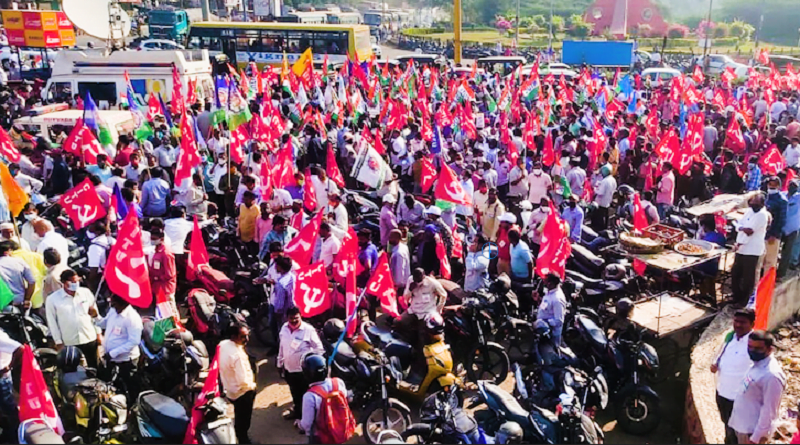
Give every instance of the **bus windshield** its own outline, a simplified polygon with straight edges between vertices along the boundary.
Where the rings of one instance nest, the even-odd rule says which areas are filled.
[[[380,26],[382,23],[382,18],[381,14],[373,13],[365,13],[364,16],[364,23],[370,26]]]

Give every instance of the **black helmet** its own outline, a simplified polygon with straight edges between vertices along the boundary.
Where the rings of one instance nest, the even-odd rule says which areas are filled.
[[[57,365],[65,373],[75,372],[80,365],[83,358],[83,354],[79,348],[75,346],[66,346],[58,352],[57,359]]]
[[[620,281],[624,279],[627,273],[625,267],[620,264],[616,263],[612,263],[605,266],[603,273],[603,278],[606,280]]]
[[[616,313],[618,317],[622,317],[627,318],[630,314],[634,307],[634,303],[628,298],[622,298],[616,302]]]
[[[317,354],[308,354],[303,361],[302,370],[307,383],[309,384],[323,381],[327,376],[327,366],[324,356]]]
[[[345,324],[341,319],[333,318],[326,321],[323,326],[323,337],[331,344],[337,341],[345,329]]]

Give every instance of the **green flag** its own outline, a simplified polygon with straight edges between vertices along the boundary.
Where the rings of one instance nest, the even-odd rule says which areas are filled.
[[[14,298],[14,296],[10,289],[4,280],[0,279],[0,310],[2,310],[12,302]]]
[[[565,177],[566,176],[563,176],[559,175],[558,179],[560,183],[562,186],[563,192],[562,190],[562,195],[565,199],[572,195],[572,192],[569,183]]]

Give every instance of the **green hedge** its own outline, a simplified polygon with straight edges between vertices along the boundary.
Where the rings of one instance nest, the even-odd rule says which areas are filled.
[[[444,28],[407,28],[402,31],[402,34],[409,36],[422,36],[430,34],[441,33],[446,32]]]
[[[682,47],[690,47],[699,46],[699,39],[695,38],[679,38],[675,39],[667,39],[667,48]],[[639,45],[642,48],[651,48],[654,46],[660,47],[663,41],[663,37],[656,38],[652,37],[650,38],[642,38],[638,39]],[[712,46],[735,46],[739,43],[739,39],[732,37],[713,39]]]

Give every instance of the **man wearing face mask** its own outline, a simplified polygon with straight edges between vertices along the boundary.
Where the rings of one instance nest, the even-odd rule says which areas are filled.
[[[60,277],[63,287],[49,296],[46,301],[46,314],[47,322],[57,350],[61,350],[64,346],[75,346],[80,349],[87,361],[87,366],[97,369],[98,359],[97,347],[102,338],[94,325],[94,318],[98,316],[97,308],[94,296],[90,290],[80,286],[81,279],[72,269],[67,269],[62,272]]]
[[[771,216],[764,206],[765,198],[763,193],[759,193],[750,199],[750,207],[738,222],[736,243],[734,247],[735,257],[731,272],[732,282],[732,292],[731,299],[733,303],[740,307],[745,305],[753,291],[758,274],[758,261],[765,251],[765,237]]]
[[[582,226],[584,219],[584,213],[582,208],[577,205],[579,200],[578,195],[572,194],[569,198],[567,207],[562,212],[562,218],[570,225],[570,239],[574,242],[578,242],[581,240]]]
[[[780,409],[781,400],[786,384],[786,377],[773,353],[774,349],[774,337],[770,333],[760,330],[750,332],[747,351],[749,356],[753,363],[745,375],[739,391],[735,397],[728,426],[736,432],[738,444],[762,444],[770,442],[775,431]]]
[[[528,201],[531,202],[534,207],[538,206],[542,199],[542,198],[547,197],[548,192],[551,190],[553,185],[552,180],[549,174],[543,172],[541,162],[537,162],[533,165],[533,169],[527,180],[529,190],[527,196]]]
[[[554,345],[560,345],[567,304],[566,298],[561,288],[561,279],[557,274],[549,273],[544,280],[544,286],[545,292],[541,299],[537,312],[537,320],[543,320],[551,327],[551,336]]]
[[[280,331],[279,352],[277,358],[277,365],[279,372],[289,385],[294,407],[283,412],[283,418],[287,420],[296,420],[302,418],[302,399],[308,387],[307,383],[302,371],[303,358],[309,353],[323,354],[324,350],[316,329],[311,325],[303,321],[298,307],[290,307],[286,313],[288,320],[282,327]]]
[[[114,239],[109,235],[105,221],[97,221],[89,227],[86,234],[90,241],[87,251],[89,274],[88,284],[90,289],[96,290],[103,272],[108,256],[110,250],[114,243]]]
[[[150,258],[149,264],[150,278],[152,291],[154,296],[164,295],[172,307],[173,315],[178,315],[177,308],[175,301],[175,296],[177,284],[177,275],[175,257],[169,245],[164,244],[164,232],[158,228],[151,231],[151,241],[155,248],[153,254]]]
[[[761,189],[762,173],[760,168],[758,165],[758,157],[754,155],[749,158],[748,168],[745,177],[745,187],[746,191],[755,191]]]
[[[13,224],[9,222],[0,224],[0,240],[8,240],[16,242],[22,250],[31,251],[29,244],[24,240],[22,240],[18,237],[16,235]]]
[[[787,200],[781,192],[781,180],[774,176],[768,179],[768,193],[766,203],[766,208],[771,215],[772,219],[766,234],[766,246],[765,257],[763,263],[763,271],[768,271],[769,269],[778,265],[778,257],[783,230],[786,223],[786,216],[788,204]]]
[[[36,233],[33,226],[33,222],[38,216],[38,212],[35,205],[29,201],[23,208],[21,215],[23,220],[25,221],[20,230],[20,235],[22,240],[26,241],[32,251],[36,251],[36,250],[41,239]]]

